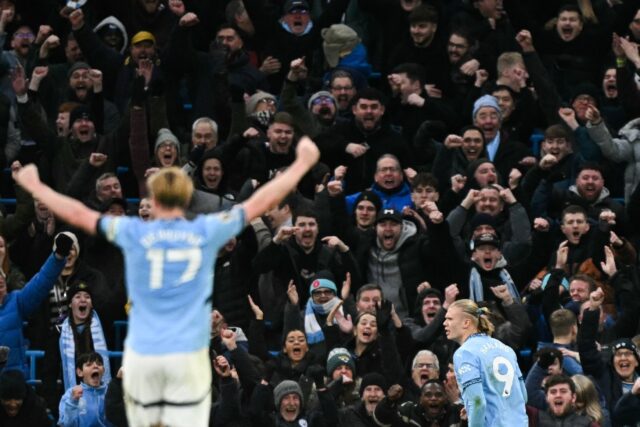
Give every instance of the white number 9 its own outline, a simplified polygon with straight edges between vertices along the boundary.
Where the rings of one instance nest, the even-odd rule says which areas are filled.
[[[493,374],[495,378],[499,381],[505,383],[502,395],[504,397],[510,396],[511,389],[513,385],[513,382],[515,371],[510,361],[506,358],[502,356],[499,356],[494,359],[493,364]],[[506,369],[506,373],[501,373],[501,367],[503,367],[502,370]]]

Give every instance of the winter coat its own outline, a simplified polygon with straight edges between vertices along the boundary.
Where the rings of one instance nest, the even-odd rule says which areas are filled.
[[[47,408],[43,399],[36,394],[32,387],[27,385],[27,393],[24,399],[21,407],[18,413],[15,417],[9,417],[2,406],[0,406],[0,426],[7,427],[51,427],[51,421],[47,414]]]
[[[10,347],[10,352],[5,369],[21,369],[27,375],[27,361],[25,351],[27,344],[22,332],[23,324],[38,308],[47,297],[57,278],[65,264],[65,259],[59,259],[52,253],[39,272],[27,283],[23,289],[9,292],[0,303],[0,345]]]
[[[640,181],[640,118],[637,118],[627,123],[619,132],[619,138],[614,138],[613,139],[603,120],[600,124],[593,126],[587,123],[587,128],[590,136],[600,148],[605,158],[615,162],[627,162],[624,175],[624,188],[625,202],[628,202],[631,194]]]

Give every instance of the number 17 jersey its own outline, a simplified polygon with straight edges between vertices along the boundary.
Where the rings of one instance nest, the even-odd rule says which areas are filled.
[[[134,217],[102,217],[99,223],[99,230],[108,240],[122,249],[125,262],[126,286],[131,305],[127,337],[124,345],[139,354],[148,355],[193,352],[208,347],[210,336],[210,317],[215,259],[220,248],[244,228],[244,210],[238,207],[226,212],[198,216],[193,221],[182,218],[170,219],[159,219],[147,222]]]
[[[457,381],[468,413],[472,412],[473,406],[477,404],[478,396],[474,395],[472,390],[479,390],[475,384],[481,384],[485,401],[484,420],[470,420],[470,425],[493,426],[491,427],[507,426],[512,427],[529,425],[525,407],[527,398],[524,381],[514,350],[500,341],[483,334],[475,334],[470,336],[454,354],[454,367]]]

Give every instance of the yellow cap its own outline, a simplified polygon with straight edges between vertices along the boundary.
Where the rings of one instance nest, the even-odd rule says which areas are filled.
[[[134,35],[131,41],[131,44],[134,45],[141,42],[146,41],[151,41],[154,45],[156,42],[155,38],[152,33],[145,31],[140,31]]]

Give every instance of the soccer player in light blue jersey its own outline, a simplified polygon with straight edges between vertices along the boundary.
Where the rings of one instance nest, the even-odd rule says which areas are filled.
[[[36,167],[32,165],[23,168],[16,178],[20,185],[35,196],[62,220],[91,234],[99,233],[122,249],[125,259],[127,291],[132,305],[123,363],[125,400],[129,426],[167,425],[172,426],[208,426],[211,403],[211,367],[208,355],[210,328],[211,297],[213,292],[213,269],[218,250],[250,222],[278,203],[295,188],[300,180],[319,159],[319,150],[309,138],[303,136],[296,148],[296,160],[281,174],[261,187],[246,201],[227,212],[199,216],[190,221],[185,219],[185,211],[193,192],[193,182],[180,168],[165,168],[150,177],[147,183],[154,220],[145,222],[138,218],[103,216],[80,202],[56,192],[40,181]]]
[[[510,347],[491,337],[494,327],[488,318],[489,311],[485,308],[480,309],[473,300],[465,299],[456,301],[450,305],[445,316],[444,327],[448,339],[458,342],[461,346],[454,354],[453,362],[456,378],[459,385],[467,414],[469,427],[504,427],[527,426],[528,422],[525,407],[527,398],[524,380],[518,365],[515,353]]]

